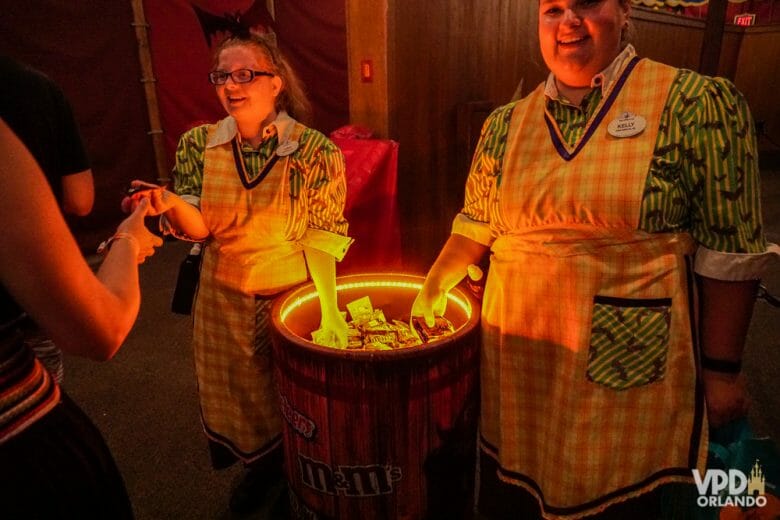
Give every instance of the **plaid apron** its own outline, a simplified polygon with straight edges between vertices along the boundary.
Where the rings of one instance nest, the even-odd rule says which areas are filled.
[[[305,280],[307,272],[301,247],[286,238],[291,201],[288,173],[290,155],[279,159],[265,178],[252,189],[245,188],[240,179],[230,143],[206,148],[200,211],[211,234],[205,248],[195,309],[193,337],[195,364],[204,430],[210,439],[225,446],[244,462],[249,463],[263,456],[281,443],[281,423],[278,411],[278,401],[272,378],[270,326],[270,299],[266,298]],[[289,139],[297,141],[304,127],[297,123]],[[209,129],[209,139],[217,129],[215,125]]]
[[[546,518],[575,518],[648,491],[665,482],[690,480],[692,467],[703,468],[706,455],[706,426],[703,422],[701,395],[697,395],[690,271],[690,260],[696,246],[688,234],[650,234],[637,230],[644,187],[662,112],[676,69],[642,59],[625,82],[604,95],[603,106],[589,123],[595,130],[581,149],[565,145],[554,122],[546,126],[541,117],[545,112],[543,85],[515,107],[500,186],[494,194],[510,231],[495,240],[482,311],[483,347],[480,455],[497,460],[499,481],[524,488],[538,500]],[[607,132],[608,123],[627,111],[647,118],[645,132],[631,138],[615,138]]]

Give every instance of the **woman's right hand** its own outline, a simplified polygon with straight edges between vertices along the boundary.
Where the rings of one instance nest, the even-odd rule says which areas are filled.
[[[422,316],[427,326],[432,327],[435,325],[434,316],[442,316],[445,314],[447,302],[447,292],[440,289],[431,288],[427,282],[420,291],[412,304],[411,316]]]
[[[448,292],[454,287],[466,276],[469,264],[479,264],[488,250],[488,246],[475,241],[463,235],[452,233],[440,252],[433,266],[429,270],[422,288],[412,305],[412,316],[422,316],[429,327],[434,326],[434,316],[444,316],[446,308]]]
[[[140,264],[144,262],[146,258],[154,254],[154,248],[162,245],[162,239],[149,231],[144,224],[144,217],[149,215],[151,204],[149,198],[142,198],[138,202],[130,216],[120,223],[117,229],[117,233],[127,233],[136,239],[138,244],[137,262]]]

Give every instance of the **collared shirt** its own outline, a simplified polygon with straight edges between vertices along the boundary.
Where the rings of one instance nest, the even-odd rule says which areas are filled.
[[[650,159],[638,228],[651,233],[689,232],[700,245],[696,258],[696,271],[708,277],[725,280],[742,280],[759,278],[766,266],[778,254],[777,246],[766,243],[762,227],[757,147],[752,118],[746,100],[730,81],[722,78],[710,78],[681,68],[672,84],[663,113],[653,155]],[[513,102],[495,110],[486,122],[472,163],[464,207],[452,229],[488,246],[496,235],[506,231],[500,217],[486,200],[492,186],[500,184],[507,134],[513,111],[517,103]],[[555,119],[566,142],[573,146],[585,131],[605,92],[636,53],[629,45],[599,76],[602,84],[584,96],[581,106],[575,106],[560,98],[552,75],[544,85],[548,111]]]
[[[226,118],[225,124],[221,125],[210,141],[206,143],[206,147],[212,147],[229,143],[234,137],[238,137],[242,150],[249,152],[256,151],[266,148],[271,139],[276,138],[275,142],[281,143],[287,140],[296,122],[296,121],[285,112],[281,111],[274,120],[262,130],[262,141],[257,150],[249,143],[243,142],[235,121],[233,118]]]
[[[626,64],[636,55],[636,51],[633,45],[628,44],[606,68],[594,76],[590,81],[590,88],[595,89],[601,86],[601,95],[606,94],[608,88],[617,79],[620,72]],[[547,77],[544,86],[544,95],[553,100],[566,102],[558,90],[558,85],[555,81],[555,75],[551,72]]]
[[[636,51],[632,45],[628,44],[621,52],[605,69],[594,76],[590,83],[591,90],[600,87],[602,97],[607,91],[609,87],[618,77],[620,72],[626,63],[636,56]],[[544,95],[551,100],[569,103],[560,93],[554,75],[551,71],[545,83],[545,88]]]
[[[292,177],[304,179],[298,189],[306,189],[308,196],[308,229],[299,242],[303,245],[324,251],[341,260],[352,241],[347,235],[348,224],[342,215],[346,193],[345,166],[342,153],[325,135],[311,128],[305,128],[300,138],[300,147],[290,156],[291,162],[290,166]],[[211,139],[207,141],[209,125],[202,125],[185,132],[180,139],[176,153],[176,164],[173,171],[174,191],[187,202],[199,207],[203,179],[205,148],[228,144],[236,136],[240,137],[235,121],[228,116],[222,123]],[[287,139],[296,123],[286,112],[280,112],[275,120],[263,130],[263,139],[256,149],[248,141],[240,141],[240,148],[250,180],[256,177],[274,154],[278,146]],[[291,218],[303,217],[294,207]]]

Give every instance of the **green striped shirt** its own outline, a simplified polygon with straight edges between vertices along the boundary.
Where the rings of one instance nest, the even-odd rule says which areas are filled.
[[[766,248],[760,211],[760,193],[756,141],[753,123],[746,101],[730,81],[722,78],[710,78],[688,70],[680,70],[673,83],[664,109],[652,159],[650,163],[641,208],[639,229],[652,233],[671,232],[688,232],[700,244],[715,251],[734,253],[762,253]],[[508,130],[516,102],[497,108],[487,119],[472,163],[469,182],[479,184],[500,183]],[[601,101],[602,88],[595,88],[584,98],[580,107],[548,98],[548,111],[555,118],[566,142],[572,146],[586,129],[586,125]],[[477,201],[470,201],[468,195],[462,213],[477,222],[490,222],[488,205]]]
[[[291,180],[290,195],[295,201],[302,190],[306,190],[308,203],[308,227],[346,236],[348,225],[342,214],[346,196],[345,168],[343,156],[339,148],[323,134],[311,128],[305,128],[299,140],[300,146],[290,157],[289,171]],[[175,157],[176,163],[173,172],[175,192],[180,195],[200,198],[202,190],[204,161],[209,125],[202,125],[193,128],[184,133],[180,139]],[[255,148],[247,142],[242,142],[241,151],[250,180],[255,178],[273,155],[278,145],[278,138],[275,127],[271,125],[272,132]],[[293,213],[297,213],[294,206]]]

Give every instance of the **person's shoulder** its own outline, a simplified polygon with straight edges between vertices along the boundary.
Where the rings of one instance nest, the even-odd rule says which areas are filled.
[[[506,104],[499,106],[492,112],[498,114],[509,113],[513,112],[518,105],[524,102],[526,102],[529,96],[525,96],[525,97],[512,101]]]
[[[39,103],[45,101],[47,96],[57,95],[62,96],[62,91],[55,81],[43,72],[31,66],[13,59],[6,56],[0,56],[0,75],[3,79],[3,90],[13,94],[13,99],[18,99],[18,95],[24,95],[29,97]]]
[[[303,123],[299,121],[295,121],[295,127],[300,128],[301,134],[301,139],[311,139],[319,141],[331,141],[328,135],[321,131],[313,127]]]
[[[730,79],[718,76],[709,76],[687,69],[679,69],[675,82],[677,85],[677,89],[682,97],[689,100],[695,99],[699,99],[703,102],[711,102],[719,104],[724,103],[732,104],[743,100],[744,96]]]
[[[319,149],[325,151],[340,151],[340,150],[331,139],[319,130],[298,123],[303,127],[301,134],[300,141],[307,144],[309,149]]]
[[[328,141],[330,140],[325,134],[318,130],[314,128],[305,125],[301,123],[295,123],[302,127],[301,134],[301,138],[304,139],[327,140]]]
[[[4,81],[12,81],[39,82],[52,81],[44,73],[26,64],[4,55],[0,55],[0,71],[3,75]]]
[[[202,153],[205,151],[209,130],[210,124],[197,124],[184,132],[180,135],[177,149],[177,153],[186,152],[188,155]]]
[[[486,119],[485,123],[485,127],[497,124],[505,125],[510,121],[515,110],[518,106],[524,103],[528,96],[521,99],[514,100],[506,104],[499,106],[492,111]]]
[[[190,140],[193,139],[200,140],[197,138],[204,138],[208,133],[209,129],[212,124],[208,123],[199,123],[182,133],[181,138]]]

